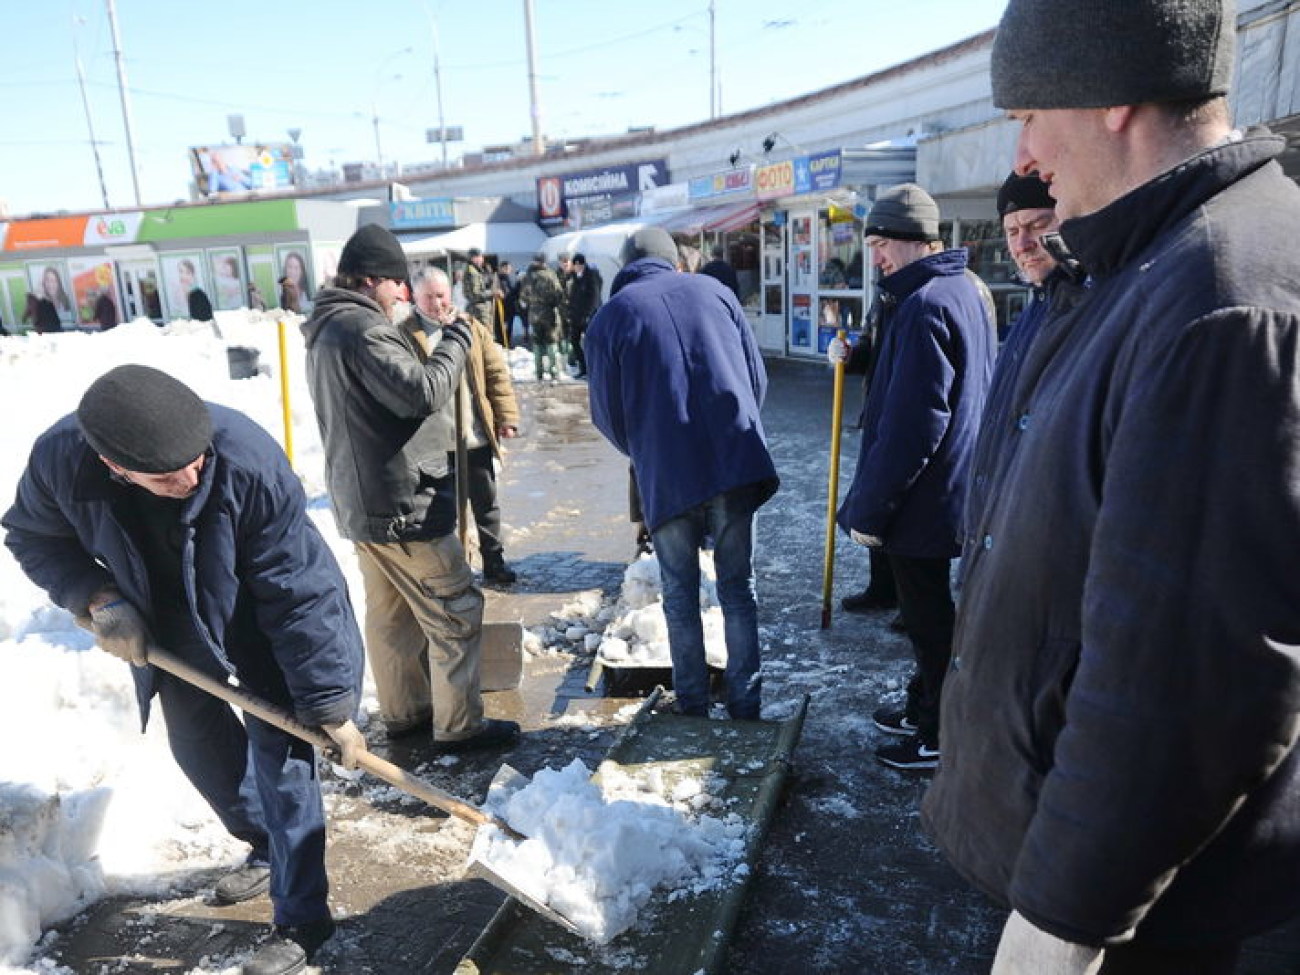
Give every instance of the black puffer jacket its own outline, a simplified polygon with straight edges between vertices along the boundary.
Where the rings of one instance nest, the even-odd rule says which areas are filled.
[[[1285,143],[1264,133],[1209,149],[1097,212],[1065,223],[1061,234],[1093,278],[1074,306],[1047,321],[1026,355],[1009,400],[1014,418],[994,445],[984,503],[973,513],[976,544],[968,549],[952,666],[943,691],[942,765],[922,807],[925,822],[961,873],[1050,933],[1081,943],[1113,943],[1135,927],[1147,943],[1189,947],[1228,943],[1270,927],[1300,910],[1300,571],[1300,255],[1287,243],[1300,223],[1300,192],[1273,160]]]
[[[408,331],[390,322],[378,304],[356,292],[333,287],[320,291],[311,318],[301,326],[307,342],[307,372],[325,451],[328,489],[340,534],[356,542],[385,543],[442,536],[453,531],[455,523],[454,486],[447,455],[455,449],[454,420],[455,393],[469,344],[468,331],[459,327],[444,328],[442,340],[424,363],[420,358]]]

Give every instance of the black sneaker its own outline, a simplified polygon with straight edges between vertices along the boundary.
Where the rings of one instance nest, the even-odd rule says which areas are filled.
[[[916,771],[929,771],[937,768],[940,756],[939,749],[926,744],[919,735],[916,735],[883,745],[876,749],[875,756],[878,761],[889,767],[901,770]]]
[[[294,975],[304,970],[319,949],[334,933],[336,926],[332,918],[326,918],[319,921],[294,926],[275,925],[269,938],[241,968],[241,975]]]
[[[474,735],[464,739],[433,741],[433,751],[442,754],[457,754],[471,751],[508,746],[516,740],[520,733],[520,725],[513,721],[493,719],[485,719],[482,728]]]
[[[388,740],[393,741],[410,738],[420,735],[430,735],[432,731],[432,714],[430,713],[419,717],[403,721],[384,721],[385,736]]]
[[[844,611],[854,613],[864,613],[895,608],[898,604],[896,596],[873,592],[869,586],[866,590],[843,598],[840,603]]]
[[[252,899],[263,894],[269,889],[270,867],[265,864],[250,862],[222,877],[214,887],[214,899],[218,904],[231,905]]]
[[[878,729],[889,734],[901,736],[914,736],[918,730],[918,725],[908,717],[906,707],[894,707],[884,706],[876,710],[873,714],[873,722]]]

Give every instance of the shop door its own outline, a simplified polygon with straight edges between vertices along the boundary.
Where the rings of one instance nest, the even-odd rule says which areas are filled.
[[[757,320],[756,336],[763,350],[786,353],[786,275],[785,212],[770,215],[762,221],[761,230],[761,303]]]
[[[790,211],[788,245],[789,319],[788,344],[791,355],[812,355],[816,353],[817,273],[816,256],[814,252],[814,230],[817,212],[811,210]]]
[[[158,323],[162,322],[162,312],[156,260],[121,261],[118,266],[125,321],[129,321],[142,317],[148,318]]]

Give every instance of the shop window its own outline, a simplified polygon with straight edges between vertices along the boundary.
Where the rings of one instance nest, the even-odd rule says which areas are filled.
[[[851,208],[832,204],[818,212],[818,253],[820,264],[818,271],[818,287],[823,290],[860,290],[863,284],[864,264],[862,225]]]

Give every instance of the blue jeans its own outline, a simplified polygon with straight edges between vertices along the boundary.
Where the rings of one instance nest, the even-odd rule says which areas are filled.
[[[742,487],[719,495],[663,523],[651,533],[659,564],[678,711],[686,714],[707,715],[710,696],[699,596],[700,577],[699,551],[706,546],[706,539],[712,537],[717,580],[717,592],[724,619],[724,632],[728,658],[724,676],[727,711],[733,719],[757,719],[760,715],[761,683],[757,611],[752,564],[754,505],[750,488]]]
[[[253,846],[249,861],[270,863],[271,872],[270,894],[276,924],[299,925],[328,917],[328,884],[325,867],[325,820],[312,746],[248,714],[242,725],[229,704],[168,674],[161,674],[159,693],[171,751],[179,766],[233,836]],[[212,663],[188,660],[216,677],[225,676]]]

